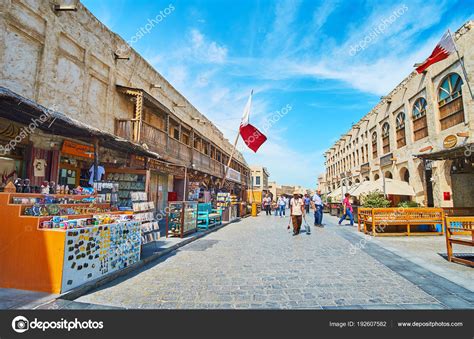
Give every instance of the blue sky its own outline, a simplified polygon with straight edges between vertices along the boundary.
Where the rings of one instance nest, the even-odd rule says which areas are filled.
[[[413,70],[413,64],[424,60],[447,29],[456,30],[466,21],[474,18],[474,0],[446,1],[344,1],[194,0],[148,0],[84,0],[86,7],[113,31],[129,41],[136,35],[138,30],[162,12],[162,21],[131,45],[197,108],[217,125],[229,140],[234,140],[249,91],[254,88],[254,100],[250,121],[259,128],[265,127],[268,140],[256,154],[239,144],[249,164],[261,164],[269,168],[271,179],[283,184],[293,184],[315,187],[317,174],[324,172],[324,151],[377,103],[381,95],[385,95]],[[355,47],[364,39],[369,42],[363,49],[356,51]]]

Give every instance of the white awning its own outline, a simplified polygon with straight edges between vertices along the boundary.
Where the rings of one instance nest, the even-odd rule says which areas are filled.
[[[393,179],[385,178],[385,193],[389,195],[416,196],[414,189],[407,182]],[[376,191],[384,192],[383,185],[383,178],[373,181],[365,181],[352,191],[350,195],[358,196],[362,194],[365,194]]]

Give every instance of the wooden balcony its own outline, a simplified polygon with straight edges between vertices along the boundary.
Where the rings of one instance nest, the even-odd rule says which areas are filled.
[[[115,134],[120,137],[142,144],[146,144],[151,150],[160,154],[166,160],[183,164],[194,165],[197,170],[219,177],[224,176],[224,165],[208,156],[177,140],[168,136],[166,132],[156,128],[143,121],[140,130],[140,141],[133,140],[134,121],[130,120],[116,120],[115,129]]]

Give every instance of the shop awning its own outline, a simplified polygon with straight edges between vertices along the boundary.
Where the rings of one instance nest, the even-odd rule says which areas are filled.
[[[160,158],[159,154],[148,150],[142,146],[99,129],[72,118],[62,113],[50,110],[26,98],[17,94],[6,88],[0,86],[0,118],[4,118],[27,126],[37,119],[43,116],[49,116],[49,118],[45,123],[38,124],[37,128],[47,133],[84,141],[91,144],[93,137],[99,138],[101,146],[123,152],[131,153],[152,158]]]
[[[402,181],[393,179],[385,178],[385,193],[389,195],[416,196],[415,192],[412,186],[409,185],[409,183]],[[351,193],[351,195],[358,196],[362,194],[366,194],[371,192],[378,191],[383,192],[383,180],[382,178],[375,181],[364,181],[357,187],[348,193]]]
[[[414,156],[421,159],[432,160],[453,160],[459,158],[465,158],[467,153],[470,155],[474,155],[474,143],[466,143],[468,144],[461,145],[450,149],[446,149],[434,152],[418,154]]]

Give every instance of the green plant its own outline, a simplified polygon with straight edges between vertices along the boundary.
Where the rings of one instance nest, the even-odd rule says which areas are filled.
[[[414,201],[403,201],[398,204],[398,207],[407,208],[413,208],[421,206],[416,202]]]
[[[328,196],[327,198],[327,202],[330,203],[332,202],[332,197]]]
[[[372,191],[374,192],[370,192],[365,195],[363,195],[361,200],[363,201],[362,206],[362,207],[369,208],[385,208],[390,207],[391,202],[385,198],[381,192],[379,191]]]

